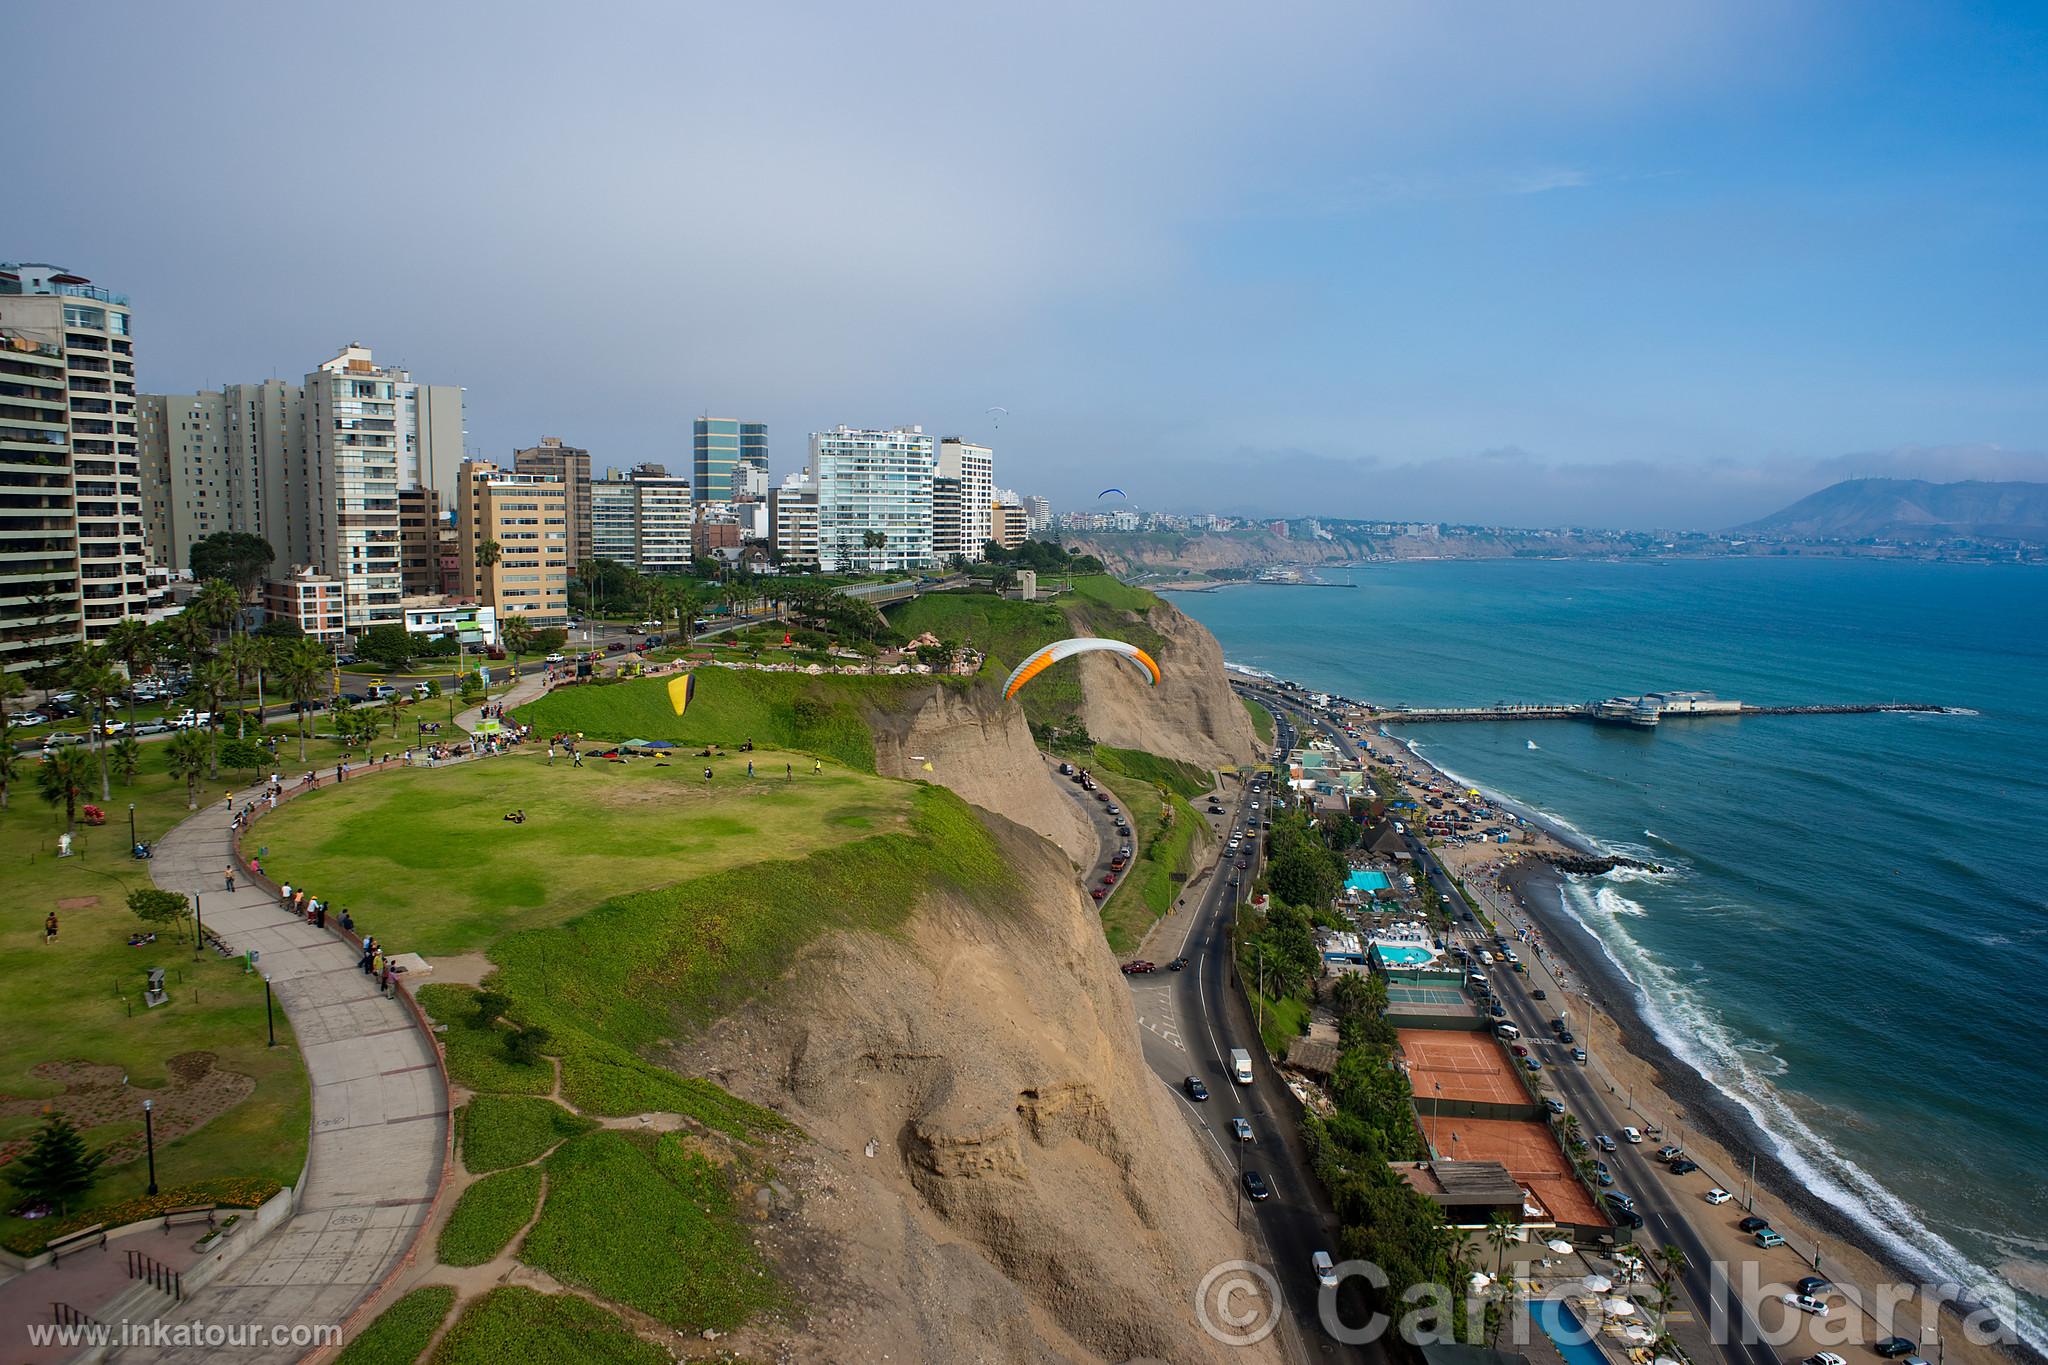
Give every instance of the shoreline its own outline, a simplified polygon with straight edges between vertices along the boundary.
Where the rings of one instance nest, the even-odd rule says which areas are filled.
[[[1572,978],[1561,987],[1585,1014],[1589,1045],[1596,1036],[1609,1047],[1594,1050],[1596,1063],[1621,1055],[1621,1065],[1603,1067],[1632,1097],[1647,1097],[1654,1120],[1683,1128],[1684,1142],[1708,1168],[1734,1178],[1754,1159],[1751,1200],[1770,1209],[1774,1222],[1794,1246],[1808,1246],[1851,1282],[1875,1288],[1892,1283],[1916,1285],[1930,1282],[1928,1273],[1841,1207],[1812,1191],[1778,1154],[1780,1143],[1739,1100],[1670,1049],[1648,1016],[1640,989],[1597,932],[1572,911],[1564,897],[1571,875],[1525,849],[1487,868],[1446,866],[1481,899],[1482,912],[1499,919],[1500,912],[1477,886],[1485,870],[1513,899],[1514,909],[1539,938],[1537,949]],[[1551,841],[1588,856],[1611,856],[1595,839],[1557,817],[1501,795],[1428,759],[1409,740],[1376,724],[1360,727],[1368,757],[1385,759],[1377,744],[1396,750],[1400,759],[1452,789],[1477,789],[1490,801],[1518,816]],[[1959,1330],[1962,1313],[1944,1313],[1943,1343],[1957,1349],[1960,1359],[2005,1363],[2048,1359],[2013,1331],[2011,1343],[1974,1343]],[[1725,1186],[1742,1198],[1740,1183]]]

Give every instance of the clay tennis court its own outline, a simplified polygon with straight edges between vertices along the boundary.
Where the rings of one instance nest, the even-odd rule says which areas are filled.
[[[1444,1159],[1496,1161],[1506,1167],[1512,1177],[1535,1193],[1558,1222],[1602,1227],[1608,1222],[1583,1184],[1574,1176],[1548,1125],[1537,1121],[1441,1117],[1432,1121],[1426,1100],[1419,1104],[1421,1123],[1437,1154]]]
[[[1430,1097],[1521,1105],[1533,1103],[1513,1069],[1514,1062],[1489,1033],[1419,1029],[1396,1029],[1399,1046],[1409,1065],[1410,1083],[1419,1109],[1426,1113]]]

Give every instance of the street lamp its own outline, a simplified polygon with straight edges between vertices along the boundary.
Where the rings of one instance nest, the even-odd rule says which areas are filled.
[[[272,1007],[272,995],[271,978],[269,974],[264,973],[266,1009],[266,1020],[268,1031],[268,1041],[267,1046],[272,1047],[276,1046],[274,1023],[274,1015]]]
[[[135,818],[136,805],[133,801],[127,804],[131,838],[131,851],[138,842]]]
[[[159,1192],[154,1165],[153,1136],[153,1099],[145,1099],[143,1103],[148,1171],[147,1195],[154,1196]]]

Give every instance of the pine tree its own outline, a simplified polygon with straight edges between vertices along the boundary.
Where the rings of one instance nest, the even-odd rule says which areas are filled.
[[[28,1203],[50,1203],[60,1214],[68,1212],[72,1201],[85,1193],[95,1181],[99,1166],[106,1160],[106,1152],[88,1153],[83,1138],[63,1114],[49,1113],[27,1149],[4,1171],[7,1179]]]

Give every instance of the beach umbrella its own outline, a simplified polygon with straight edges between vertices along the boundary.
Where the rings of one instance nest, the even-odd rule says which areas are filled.
[[[1636,1311],[1635,1305],[1627,1299],[1619,1297],[1611,1297],[1604,1300],[1601,1305],[1603,1311],[1610,1316],[1625,1317],[1634,1315]]]
[[[1606,1276],[1596,1274],[1584,1277],[1583,1283],[1586,1289],[1595,1294],[1604,1294],[1610,1291],[1613,1287],[1612,1281]]]
[[[1651,1365],[1681,1365],[1681,1362],[1672,1357],[1666,1356],[1657,1356]]]
[[[1647,1343],[1654,1340],[1654,1334],[1647,1328],[1641,1325],[1633,1324],[1625,1329],[1624,1335],[1629,1341],[1637,1343]]]
[[[1471,1276],[1471,1288],[1476,1289],[1485,1289],[1490,1283],[1490,1277],[1484,1273],[1474,1272]]]
[[[1573,1249],[1570,1243],[1561,1239],[1552,1239],[1545,1244],[1550,1251],[1561,1255],[1570,1253]]]

